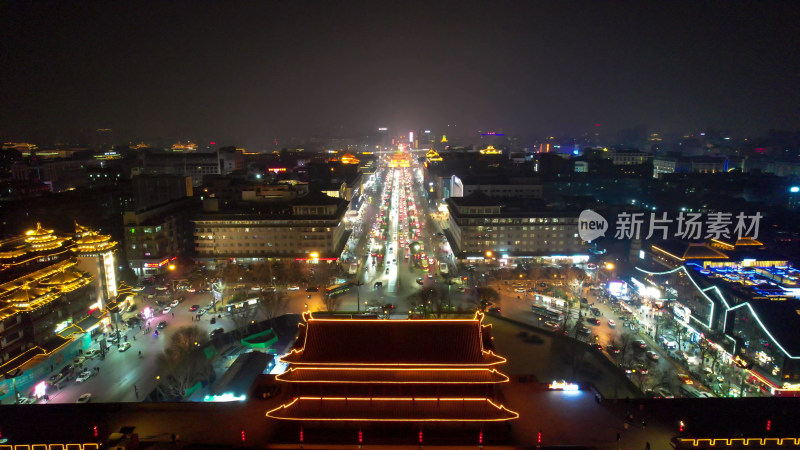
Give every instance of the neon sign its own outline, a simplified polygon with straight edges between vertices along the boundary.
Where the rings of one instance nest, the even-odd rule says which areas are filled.
[[[574,383],[568,383],[562,379],[558,381],[554,381],[547,386],[551,390],[574,391],[580,390],[578,385]]]

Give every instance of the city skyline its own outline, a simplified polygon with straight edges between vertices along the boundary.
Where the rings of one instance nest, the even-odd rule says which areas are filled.
[[[2,9],[9,22],[2,30],[4,78],[1,89],[0,134],[6,140],[66,139],[85,129],[111,128],[118,142],[149,137],[201,137],[257,148],[278,140],[312,135],[367,134],[385,126],[395,130],[444,129],[449,125],[465,134],[496,129],[512,135],[579,135],[599,131],[610,134],[645,123],[651,131],[670,133],[717,128],[744,135],[763,134],[770,129],[797,130],[798,58],[792,57],[798,32],[791,24],[798,14],[797,4],[777,2],[768,4],[724,3],[685,4],[509,3],[504,4],[443,2],[390,4],[214,3],[175,2],[167,4],[48,4],[4,3]]]

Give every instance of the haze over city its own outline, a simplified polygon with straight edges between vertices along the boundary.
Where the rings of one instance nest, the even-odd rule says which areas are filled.
[[[0,132],[6,139],[78,142],[82,130],[111,128],[120,142],[153,138],[200,139],[257,149],[286,138],[365,135],[382,126],[395,130],[448,129],[455,136],[486,130],[501,130],[528,139],[547,136],[594,134],[596,123],[604,134],[642,124],[657,132],[688,134],[711,127],[746,137],[777,129],[797,130],[798,123],[798,8],[795,2],[465,2],[177,2],[162,3],[128,2],[2,2],[2,67]]]

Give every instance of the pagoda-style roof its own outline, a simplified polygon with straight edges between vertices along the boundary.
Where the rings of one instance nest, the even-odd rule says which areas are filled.
[[[266,413],[268,417],[287,420],[349,421],[378,422],[420,422],[424,421],[449,422],[479,422],[512,420],[519,417],[518,413],[511,411],[487,398],[416,398],[376,397],[372,398],[316,397],[297,397],[292,402],[278,407]]]
[[[48,278],[45,280],[40,281],[40,284],[46,286],[57,286],[68,285],[79,281],[84,275],[78,271],[67,269],[65,269]]]
[[[413,368],[407,369],[392,367],[364,368],[320,367],[301,367],[291,368],[287,371],[276,376],[276,380],[292,383],[347,383],[370,384],[492,384],[508,382],[508,377],[494,369],[482,368]]]
[[[37,223],[36,229],[32,230],[28,230],[25,234],[25,240],[33,251],[46,251],[55,249],[61,246],[66,239],[55,236],[53,230],[43,229],[40,223]]]
[[[476,318],[471,320],[396,320],[372,321],[353,319],[319,319],[309,318],[306,323],[304,336],[299,338],[295,348],[280,360],[293,364],[350,365],[379,365],[402,366],[424,365],[429,366],[488,366],[505,362],[504,358],[484,349],[481,328],[482,314],[476,314]]]
[[[2,300],[15,304],[27,305],[36,301],[47,295],[50,291],[49,290],[26,285],[21,287]]]
[[[346,153],[340,157],[340,159],[341,163],[346,164],[358,164],[360,161],[355,156],[350,153]]]
[[[112,241],[110,236],[106,235],[102,235],[98,232],[82,226],[75,222],[76,234],[73,239],[76,245],[73,250],[78,253],[90,253],[103,252],[114,248],[118,244],[114,241]]]

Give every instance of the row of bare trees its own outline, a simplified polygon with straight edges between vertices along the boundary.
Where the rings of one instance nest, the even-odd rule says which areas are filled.
[[[310,264],[299,261],[268,261],[249,266],[237,264],[229,264],[221,268],[216,274],[215,278],[221,278],[226,285],[250,284],[284,286],[292,284],[306,283],[311,284],[324,284],[338,271],[338,267],[332,264],[325,263],[317,264]]]

